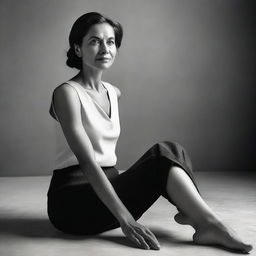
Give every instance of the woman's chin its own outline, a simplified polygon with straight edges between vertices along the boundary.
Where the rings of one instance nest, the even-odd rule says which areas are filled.
[[[109,69],[112,65],[112,63],[100,63],[96,66],[100,69],[103,70]]]

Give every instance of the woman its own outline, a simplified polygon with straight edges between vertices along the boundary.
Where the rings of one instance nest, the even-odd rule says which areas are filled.
[[[56,228],[66,233],[85,235],[97,234],[120,226],[124,234],[128,238],[138,246],[145,249],[159,249],[160,245],[152,232],[137,222],[143,213],[162,195],[177,207],[179,213],[174,217],[178,223],[191,225],[195,230],[193,238],[194,242],[200,244],[218,244],[230,249],[249,252],[253,247],[244,243],[227,229],[202,199],[196,186],[189,157],[183,147],[173,142],[163,142],[155,144],[130,168],[126,172],[119,174],[115,167],[116,161],[115,148],[120,131],[118,111],[118,100],[121,94],[118,88],[101,80],[103,71],[111,67],[114,61],[122,39],[122,26],[98,13],[93,12],[82,15],[74,24],[71,30],[69,38],[70,49],[67,54],[67,66],[81,70],[76,76],[59,86],[54,91],[50,113],[58,122],[56,123],[59,130],[56,167],[53,175],[48,193],[48,211],[49,219]]]

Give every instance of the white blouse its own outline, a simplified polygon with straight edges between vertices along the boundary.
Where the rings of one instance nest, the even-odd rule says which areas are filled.
[[[81,113],[83,126],[92,144],[94,150],[97,163],[102,167],[113,166],[116,164],[117,158],[115,153],[116,145],[120,133],[120,129],[118,105],[118,100],[116,91],[111,84],[104,82],[103,85],[107,91],[110,104],[110,117],[102,108],[87,92],[85,88],[75,81],[67,81],[66,83],[75,89],[79,97],[81,104]],[[79,164],[78,160],[70,148],[64,135],[56,113],[54,107],[54,103],[52,99],[51,108],[53,117],[57,120],[56,125],[57,148],[56,149],[55,169],[59,169]]]

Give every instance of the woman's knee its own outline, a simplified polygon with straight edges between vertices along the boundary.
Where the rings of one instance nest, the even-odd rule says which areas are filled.
[[[173,161],[176,162],[187,165],[190,168],[192,168],[192,164],[189,156],[185,149],[182,145],[175,141],[163,141],[156,143],[153,147],[157,156],[161,158],[165,158]]]
[[[182,145],[175,141],[170,141],[164,140],[166,141],[161,141],[155,144],[154,144],[153,148],[155,148],[156,149],[158,153],[169,152],[174,153],[175,155],[179,153],[180,152],[185,151],[184,147]]]

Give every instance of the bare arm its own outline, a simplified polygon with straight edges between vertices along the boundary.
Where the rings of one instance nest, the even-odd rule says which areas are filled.
[[[127,237],[138,245],[146,249],[151,247],[155,249],[159,248],[158,242],[150,230],[136,222],[116,193],[112,185],[101,168],[96,161],[92,144],[83,126],[81,118],[81,107],[79,98],[74,88],[66,84],[64,84],[57,88],[54,93],[54,102],[55,110],[68,143],[78,160],[82,171],[89,181],[97,195],[113,214],[119,222],[123,232]]]

